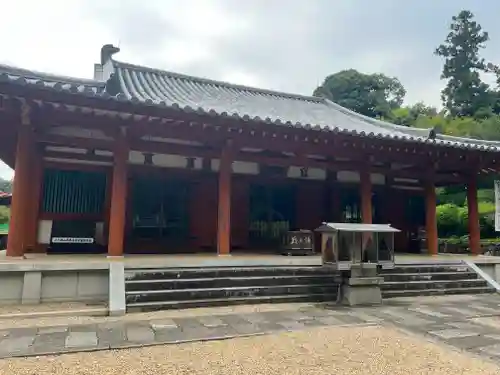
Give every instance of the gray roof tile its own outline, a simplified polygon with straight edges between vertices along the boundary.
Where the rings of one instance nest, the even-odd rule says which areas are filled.
[[[339,106],[323,98],[295,95],[237,85],[146,68],[136,66],[115,61],[115,70],[122,92],[130,99],[137,99],[143,102],[150,101],[157,104],[164,103],[168,106],[176,105],[186,109],[200,109],[206,112],[214,112],[220,114],[235,115],[242,118],[246,117],[250,119],[265,120],[279,124],[308,125],[343,131],[388,136],[388,135],[404,137],[410,134],[415,137],[427,138],[428,130],[410,130],[406,128],[389,125],[381,126],[371,119],[366,118]]]
[[[10,82],[22,85],[35,85],[39,87],[47,88],[72,92],[75,93],[84,93],[94,95],[102,94],[105,90],[105,83],[93,80],[62,76],[28,70],[1,64],[0,65],[0,82]]]
[[[403,141],[420,142],[462,148],[468,148],[493,151],[500,151],[500,142],[479,140],[447,136],[438,134],[434,137],[430,137],[431,129],[423,129],[400,126],[364,116],[323,98],[291,94],[255,88],[191,76],[119,62],[113,61],[116,79],[122,93],[128,100],[178,108],[185,110],[234,116],[238,118],[269,122],[278,125],[289,125],[301,127],[310,127],[350,134],[372,137],[398,139]]]

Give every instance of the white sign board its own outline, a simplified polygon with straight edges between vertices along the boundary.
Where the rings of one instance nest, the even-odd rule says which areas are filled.
[[[66,237],[53,237],[52,239],[52,243],[57,244],[90,244],[94,243],[94,239],[92,238],[86,238]]]
[[[495,193],[495,231],[499,232],[500,230],[500,180],[496,180],[494,181]]]

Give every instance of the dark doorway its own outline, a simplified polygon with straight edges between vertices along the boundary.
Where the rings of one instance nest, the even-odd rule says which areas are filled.
[[[257,249],[273,251],[278,251],[281,246],[284,234],[295,227],[295,190],[294,186],[289,184],[267,185],[254,184],[250,186],[250,219],[249,240],[251,249]]]
[[[150,252],[154,253],[177,252],[183,251],[188,244],[189,236],[189,211],[188,207],[189,185],[186,181],[176,178],[153,178],[140,176],[132,181],[132,204],[131,211],[132,229],[130,235],[131,251],[143,253]]]

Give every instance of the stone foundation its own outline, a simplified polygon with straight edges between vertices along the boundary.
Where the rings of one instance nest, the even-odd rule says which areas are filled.
[[[378,276],[377,265],[375,264],[364,264],[362,265],[353,265],[349,274],[344,277],[342,281],[341,292],[341,303],[349,306],[366,305],[377,305],[382,303],[381,285],[383,282],[383,278]]]

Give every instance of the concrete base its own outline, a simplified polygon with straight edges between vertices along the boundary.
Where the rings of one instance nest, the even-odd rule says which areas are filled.
[[[376,264],[365,264],[359,265],[353,265],[350,271],[350,275],[342,280],[341,293],[341,303],[349,306],[364,305],[377,305],[382,303],[382,297],[380,285],[383,283],[383,277],[378,277],[377,266]]]
[[[109,270],[109,316],[120,316],[126,314],[125,284],[124,266],[123,262],[111,262]]]
[[[346,284],[341,286],[341,293],[342,297],[341,302],[342,304],[350,306],[369,305],[378,305],[382,303],[382,299],[381,290],[379,285],[357,285],[355,286]]]

